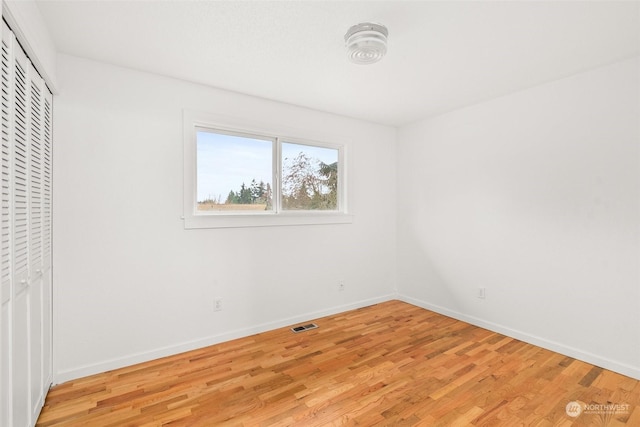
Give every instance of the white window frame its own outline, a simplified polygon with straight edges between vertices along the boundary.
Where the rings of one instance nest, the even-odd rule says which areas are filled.
[[[183,211],[184,227],[188,229],[281,226],[329,224],[345,224],[353,222],[353,215],[349,214],[347,207],[348,142],[341,138],[316,135],[306,130],[297,129],[284,131],[272,125],[250,123],[246,120],[218,116],[196,111],[184,110],[183,116],[184,128],[184,190]],[[204,129],[273,140],[273,211],[216,211],[198,212],[196,208],[197,204],[197,129]],[[338,210],[282,210],[281,195],[281,146],[282,142],[338,149]],[[329,139],[333,142],[323,142]]]

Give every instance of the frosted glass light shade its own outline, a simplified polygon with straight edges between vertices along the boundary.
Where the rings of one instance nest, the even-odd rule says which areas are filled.
[[[357,64],[370,64],[379,61],[387,53],[387,40],[388,32],[387,28],[383,25],[375,23],[361,23],[351,27],[344,36],[347,49],[348,58],[353,62]]]

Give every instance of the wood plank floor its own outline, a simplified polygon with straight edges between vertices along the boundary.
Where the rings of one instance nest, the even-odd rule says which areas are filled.
[[[37,426],[318,426],[341,425],[428,426],[640,426],[640,381],[398,301],[384,303],[315,320],[320,328],[296,334],[284,328],[133,366],[61,384],[50,391]],[[566,406],[575,401],[584,410],[576,417],[567,416]]]

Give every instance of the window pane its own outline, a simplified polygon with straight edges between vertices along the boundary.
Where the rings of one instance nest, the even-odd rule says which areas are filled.
[[[282,142],[282,210],[338,210],[338,169],[339,149]]]
[[[237,135],[198,129],[197,134],[197,211],[202,213],[214,211],[269,211],[273,210],[272,167],[273,141],[250,136]]]

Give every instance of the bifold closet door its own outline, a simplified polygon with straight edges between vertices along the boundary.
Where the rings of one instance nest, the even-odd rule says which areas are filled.
[[[0,296],[2,300],[2,324],[0,329],[1,399],[0,425],[27,426],[35,424],[52,380],[51,363],[51,130],[51,94],[40,76],[16,41],[15,37],[3,21],[2,42],[2,285]]]
[[[10,82],[13,78],[9,55],[11,41],[9,30],[3,25],[1,36],[2,54],[0,87],[1,91],[1,137],[2,135],[0,180],[1,188],[0,246],[0,350],[0,426],[6,426],[11,425],[12,400],[11,363],[11,331],[12,321],[11,302],[13,290],[12,285],[12,243],[11,239],[12,229],[11,201],[12,197],[12,149],[9,118],[13,95]]]
[[[42,366],[41,384],[39,386],[41,393],[42,405],[53,380],[52,353],[52,338],[53,334],[52,325],[52,305],[53,301],[52,276],[52,186],[53,115],[53,99],[52,94],[41,79],[40,83],[43,90],[42,97],[42,155],[41,159],[42,177],[42,236],[42,245],[41,249],[42,255],[41,265],[42,271],[40,275],[42,285],[42,354],[41,358]]]
[[[14,95],[14,70],[12,50],[16,40],[3,22],[2,35],[2,71],[1,75],[2,103],[2,201],[1,246],[1,272],[2,281],[0,291],[2,303],[2,323],[0,341],[1,346],[0,357],[1,368],[0,373],[0,394],[1,404],[0,425],[19,425],[19,420],[25,421],[26,409],[20,412],[22,416],[13,417],[14,407],[14,382],[22,380],[23,385],[27,375],[25,363],[14,366],[13,361],[14,337],[13,330],[17,325],[14,321],[14,291],[14,265],[14,248],[13,191],[14,175],[13,112],[15,102]],[[24,349],[28,343],[20,341],[17,346]],[[26,396],[24,391],[21,395]]]

